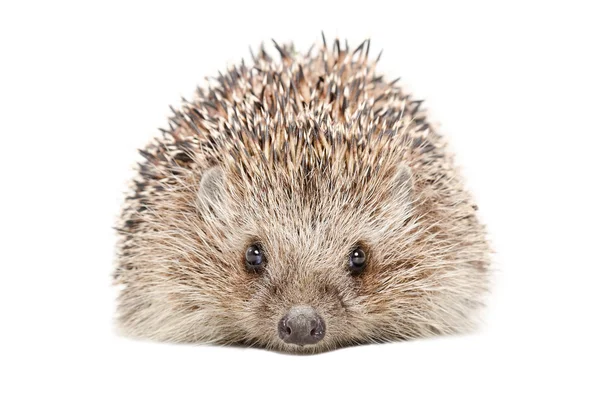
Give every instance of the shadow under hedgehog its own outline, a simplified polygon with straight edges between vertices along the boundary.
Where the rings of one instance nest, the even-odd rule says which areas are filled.
[[[162,341],[248,345],[295,353],[316,353],[348,345],[399,340],[468,331],[477,323],[477,315],[488,286],[490,249],[470,196],[465,189],[443,140],[427,120],[420,101],[413,100],[393,81],[389,81],[375,71],[377,60],[369,59],[369,40],[353,50],[336,40],[330,48],[325,42],[306,54],[296,52],[293,45],[275,46],[280,56],[275,61],[262,47],[251,64],[233,67],[206,88],[199,88],[194,101],[186,102],[170,119],[170,129],[141,152],[144,158],[123,210],[118,229],[120,235],[115,280],[121,287],[118,305],[118,326],[125,335]]]

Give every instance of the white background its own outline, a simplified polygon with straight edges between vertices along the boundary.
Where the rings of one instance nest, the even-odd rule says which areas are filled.
[[[599,287],[600,283],[598,185],[600,79],[598,10],[590,3],[472,3],[382,2],[366,0],[359,2],[245,2],[135,3],[119,2],[2,2],[0,9],[0,255],[0,395],[108,395],[112,396],[189,395],[388,395],[599,395]],[[179,106],[181,96],[190,97],[196,85],[249,54],[247,49],[273,37],[279,41],[294,40],[302,50],[319,39],[322,28],[331,40],[337,35],[354,43],[371,36],[374,50],[385,49],[380,67],[391,78],[399,76],[416,95],[426,99],[433,118],[441,123],[478,203],[495,249],[495,285],[484,327],[475,335],[344,349],[315,356],[293,356],[252,349],[157,344],[124,339],[113,334],[114,290],[111,286],[115,236],[112,230],[135,162],[140,159],[135,151],[166,125],[169,104]]]

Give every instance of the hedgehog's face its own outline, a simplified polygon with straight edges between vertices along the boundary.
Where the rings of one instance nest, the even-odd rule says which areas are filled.
[[[271,172],[269,181],[255,178],[250,186],[244,185],[234,171],[223,172],[218,166],[205,172],[201,180],[197,203],[203,224],[198,229],[200,245],[196,247],[199,271],[205,276],[187,299],[203,317],[197,327],[211,326],[216,338],[296,352],[314,352],[367,341],[394,339],[410,336],[410,328],[402,329],[402,311],[411,309],[402,298],[404,277],[411,274],[403,270],[409,259],[403,252],[414,236],[414,223],[411,219],[414,194],[411,173],[406,165],[398,165],[371,177],[364,186],[353,177],[314,171],[301,182],[286,173],[275,176]]]
[[[332,164],[294,172],[278,167],[247,174],[234,167],[216,166],[202,172],[199,179],[193,171],[179,172],[153,198],[152,208],[139,213],[139,222],[145,229],[133,235],[129,241],[126,286],[121,295],[121,324],[131,333],[162,340],[190,342],[241,343],[292,352],[313,353],[353,344],[410,338],[454,331],[470,326],[467,315],[476,303],[472,297],[480,294],[483,274],[472,258],[480,258],[475,241],[470,249],[464,249],[469,237],[459,233],[466,228],[452,227],[463,220],[441,210],[428,202],[418,177],[401,160],[388,163],[382,162],[376,173],[346,172],[343,164]],[[475,265],[459,266],[470,261]]]

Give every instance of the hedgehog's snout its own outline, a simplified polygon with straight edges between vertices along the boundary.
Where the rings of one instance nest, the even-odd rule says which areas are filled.
[[[286,343],[293,344],[301,346],[315,344],[324,338],[325,334],[325,322],[311,306],[295,306],[290,309],[287,314],[283,316],[278,325],[278,333],[281,339]]]

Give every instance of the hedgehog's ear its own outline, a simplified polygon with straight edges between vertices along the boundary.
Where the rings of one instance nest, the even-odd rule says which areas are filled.
[[[412,190],[413,187],[412,172],[409,166],[403,163],[402,163],[397,166],[394,181],[395,179],[395,185],[400,188],[404,190]]]
[[[222,203],[225,195],[225,176],[221,167],[215,166],[208,169],[202,175],[198,192],[199,203],[209,208],[213,208],[219,204]]]
[[[412,202],[414,194],[414,185],[412,172],[409,166],[405,164],[401,163],[396,167],[396,172],[393,179],[393,188],[396,196],[400,201],[405,203],[410,206]]]

